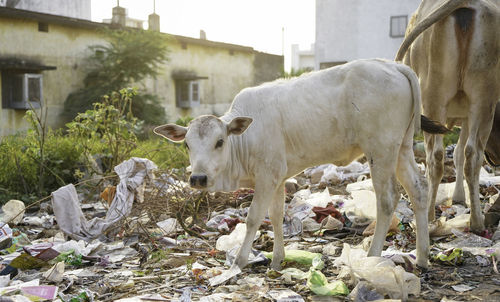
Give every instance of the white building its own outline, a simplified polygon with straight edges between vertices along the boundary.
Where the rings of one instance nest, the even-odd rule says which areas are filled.
[[[87,20],[91,20],[91,0],[21,0],[0,0],[0,6],[13,8],[21,10],[25,10],[48,14],[68,17]]]
[[[394,59],[397,51],[404,38],[406,26],[411,16],[416,10],[422,0],[316,0],[316,21],[315,66],[316,70],[333,66],[357,59],[366,58],[379,58]]]
[[[294,71],[299,71],[304,70],[309,71],[314,70],[315,64],[315,56],[314,52],[315,48],[314,44],[311,44],[311,49],[301,50],[298,44],[291,44],[291,69]]]

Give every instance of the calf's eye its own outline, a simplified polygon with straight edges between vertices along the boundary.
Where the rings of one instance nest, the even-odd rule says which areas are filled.
[[[219,148],[222,147],[224,142],[223,139],[219,139],[216,144],[215,147],[215,148]]]

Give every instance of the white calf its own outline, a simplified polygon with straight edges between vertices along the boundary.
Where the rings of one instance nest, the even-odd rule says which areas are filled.
[[[273,226],[275,236],[272,267],[278,269],[284,257],[284,249],[282,225],[284,212],[284,183],[286,179],[311,166],[326,163],[345,165],[365,154],[370,166],[373,183],[377,198],[377,222],[374,238],[369,251],[369,256],[381,255],[387,231],[398,200],[396,176],[408,193],[415,212],[417,228],[417,261],[420,266],[427,267],[428,245],[426,182],[417,169],[412,149],[413,134],[420,129],[420,91],[417,77],[409,67],[392,62],[379,60],[359,60],[340,66],[312,73],[287,81],[279,81],[244,90],[236,96],[229,111],[222,117],[202,116],[193,120],[187,128],[172,124],[157,127],[154,132],[173,141],[185,141],[189,149],[192,172],[190,182],[192,187],[214,191],[223,190],[228,191],[250,186],[256,189],[247,219],[247,232],[235,263],[240,267],[245,266],[254,236],[268,210]],[[427,131],[425,119],[421,126]]]

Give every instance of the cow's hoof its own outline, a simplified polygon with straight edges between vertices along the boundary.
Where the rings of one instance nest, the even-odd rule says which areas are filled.
[[[478,235],[482,235],[485,229],[484,223],[479,223],[475,224],[471,222],[471,224],[470,231]]]
[[[270,266],[271,268],[272,269],[276,271],[280,271],[281,269],[281,260],[280,262],[276,262],[276,263],[273,261],[272,261]]]
[[[434,222],[435,218],[435,211],[431,211],[433,212],[429,212],[428,215],[428,222],[430,223]]]
[[[461,205],[467,208],[468,207],[465,201],[466,200],[461,199],[457,199],[453,198],[452,200],[452,204],[457,205]]]

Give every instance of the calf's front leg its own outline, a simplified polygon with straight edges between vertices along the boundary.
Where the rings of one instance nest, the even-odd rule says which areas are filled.
[[[256,232],[261,224],[264,217],[269,206],[269,196],[273,197],[277,186],[272,184],[274,182],[260,178],[256,183],[254,196],[250,207],[246,221],[246,234],[242,245],[237,255],[234,265],[238,266],[242,268],[246,266],[248,262],[248,258]]]

